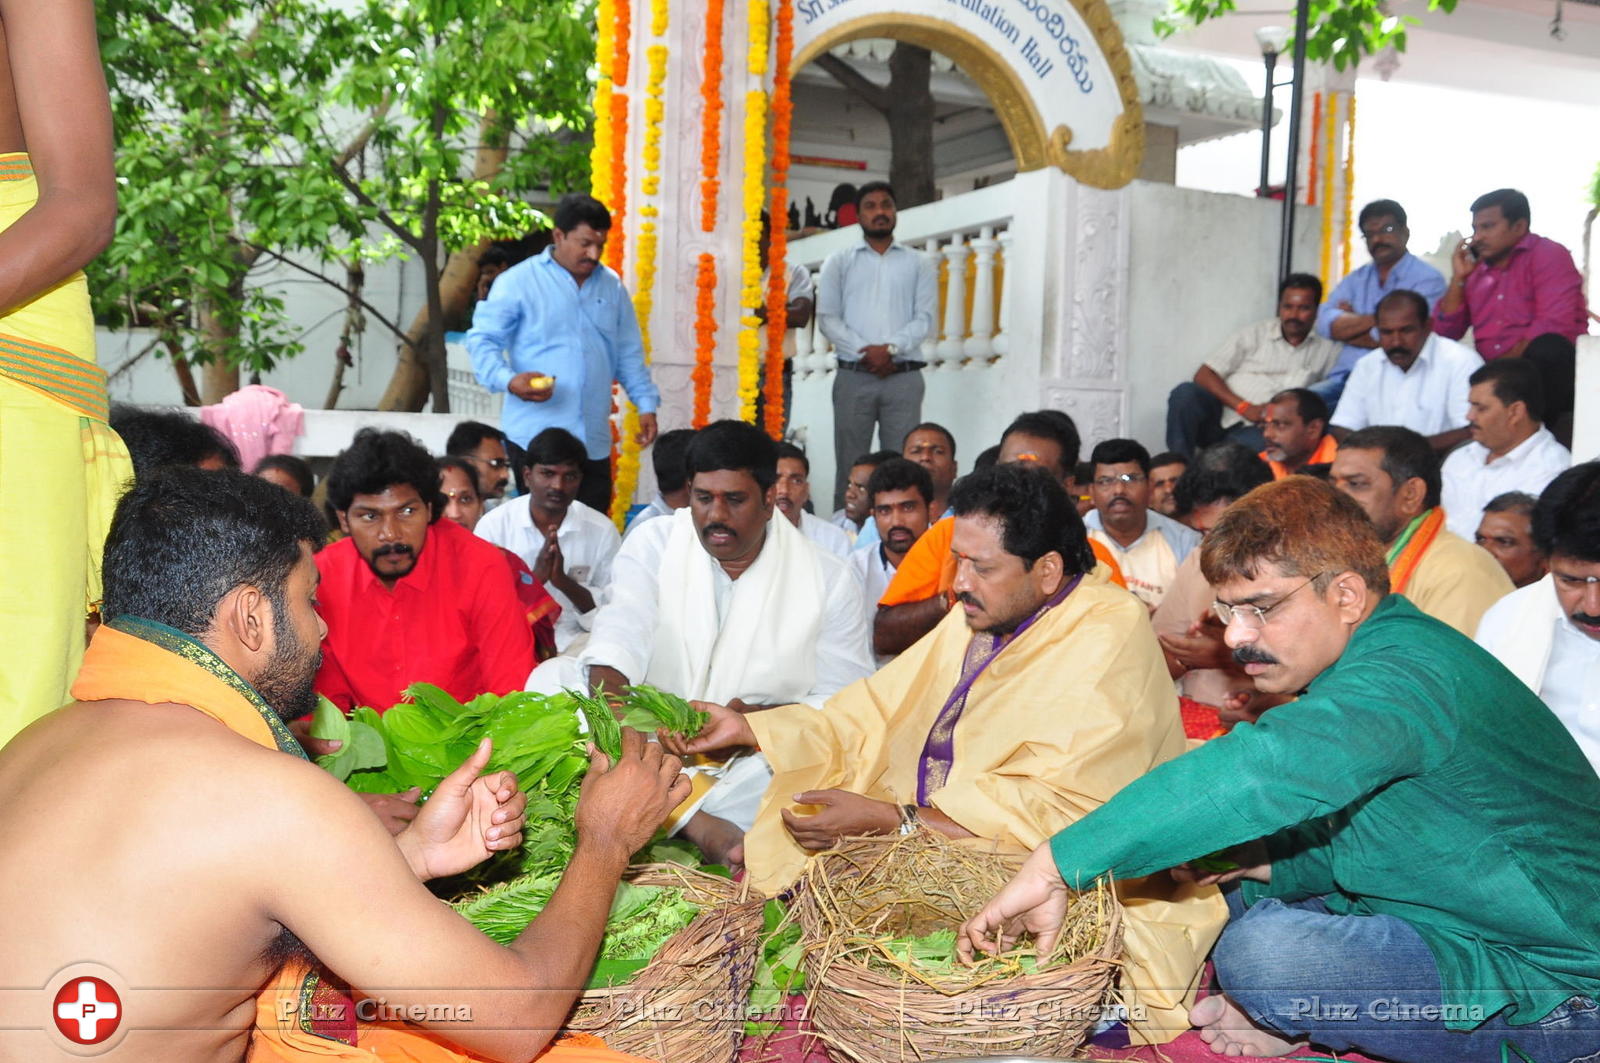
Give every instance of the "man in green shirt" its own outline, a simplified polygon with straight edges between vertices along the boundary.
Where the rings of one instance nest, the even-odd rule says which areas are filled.
[[[1261,691],[1302,696],[1144,776],[1036,851],[1016,878],[961,930],[957,946],[964,957],[1008,944],[1025,930],[1048,952],[1060,930],[1069,886],[1087,885],[1102,874],[1131,878],[1168,868],[1203,882],[1231,882],[1233,918],[1213,953],[1222,994],[1200,1001],[1190,1016],[1218,1054],[1281,1055],[1303,1042],[1402,1061],[1570,1061],[1600,1054],[1600,880],[1592,867],[1600,845],[1600,781],[1560,721],[1489,654],[1389,590],[1384,546],[1357,504],[1326,484],[1298,475],[1257,488],[1227,511],[1203,544],[1201,563],[1236,658]],[[1234,869],[1205,875],[1188,862],[1224,848]]]

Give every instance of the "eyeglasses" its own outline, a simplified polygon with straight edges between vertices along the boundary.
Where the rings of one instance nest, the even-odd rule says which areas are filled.
[[[1092,481],[1095,486],[1103,488],[1110,488],[1120,483],[1130,485],[1144,483],[1148,477],[1142,473],[1124,473],[1122,474],[1097,477]]]
[[[1300,590],[1309,585],[1323,574],[1319,573],[1313,576],[1286,594],[1275,603],[1264,608],[1253,605],[1233,605],[1215,600],[1212,605],[1213,612],[1226,627],[1237,621],[1249,630],[1261,630],[1265,625],[1268,615],[1283,605]]]
[[[1362,229],[1362,236],[1364,240],[1370,240],[1379,235],[1392,234],[1401,229],[1401,226],[1392,223],[1372,230]]]

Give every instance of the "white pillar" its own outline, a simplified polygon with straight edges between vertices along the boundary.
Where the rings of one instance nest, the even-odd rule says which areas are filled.
[[[997,246],[992,226],[984,226],[971,245],[975,273],[970,324],[970,335],[963,344],[963,353],[973,363],[986,364],[994,353],[993,339],[995,310],[994,301],[994,253]]]
[[[937,315],[929,334],[922,344],[920,359],[926,362],[931,366],[936,364],[938,360],[937,350],[942,320],[942,316]],[[939,245],[937,239],[928,239],[924,246],[924,252],[935,262],[936,276],[940,253]]]
[[[963,356],[963,337],[966,330],[966,261],[969,251],[958,232],[942,250],[947,263],[945,298],[943,310],[943,338],[936,348],[937,363],[942,366],[959,363]]]
[[[1013,261],[1012,257],[1013,231],[1009,226],[996,238],[1001,254],[1002,281],[1000,305],[996,332],[991,345],[996,360],[1010,353],[1010,318],[1013,299]]]

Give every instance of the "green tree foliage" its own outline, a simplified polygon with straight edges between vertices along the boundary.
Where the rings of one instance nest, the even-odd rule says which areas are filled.
[[[379,321],[399,340],[401,359],[422,367],[424,392],[406,399],[414,408],[430,390],[438,410],[446,409],[441,281],[447,253],[494,238],[519,236],[542,220],[525,200],[530,190],[575,187],[586,181],[592,37],[588,5],[559,0],[100,0],[100,28],[117,125],[121,203],[116,237],[94,269],[98,313],[111,328],[139,323],[155,327],[164,352],[207,365],[209,401],[239,369],[262,370],[299,352],[280,291],[253,282],[266,268],[283,267],[346,292],[354,319]],[[364,301],[358,284],[364,265],[394,257],[412,257],[422,266],[428,323],[421,330],[403,328]]]
[[[1331,63],[1341,71],[1359,62],[1362,57],[1375,54],[1391,46],[1400,51],[1405,51],[1408,27],[1420,24],[1417,18],[1388,14],[1383,0],[1310,0],[1306,54],[1310,61]],[[1198,23],[1235,12],[1236,0],[1173,0],[1168,15],[1156,25],[1162,33],[1171,33],[1183,23]],[[1428,0],[1428,11],[1453,12],[1458,0]]]

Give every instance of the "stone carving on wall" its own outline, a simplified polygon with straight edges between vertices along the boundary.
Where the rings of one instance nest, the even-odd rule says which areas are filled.
[[[1043,389],[1044,407],[1065,412],[1072,417],[1082,439],[1085,456],[1096,442],[1122,436],[1125,419],[1125,395],[1122,389],[1100,389],[1062,385],[1052,385]]]
[[[1129,238],[1126,222],[1127,195],[1120,191],[1107,191],[1081,186],[1075,191],[1075,222],[1069,234],[1074,241],[1072,273],[1070,342],[1062,375],[1071,379],[1112,383],[1124,380],[1121,361],[1124,347]]]

